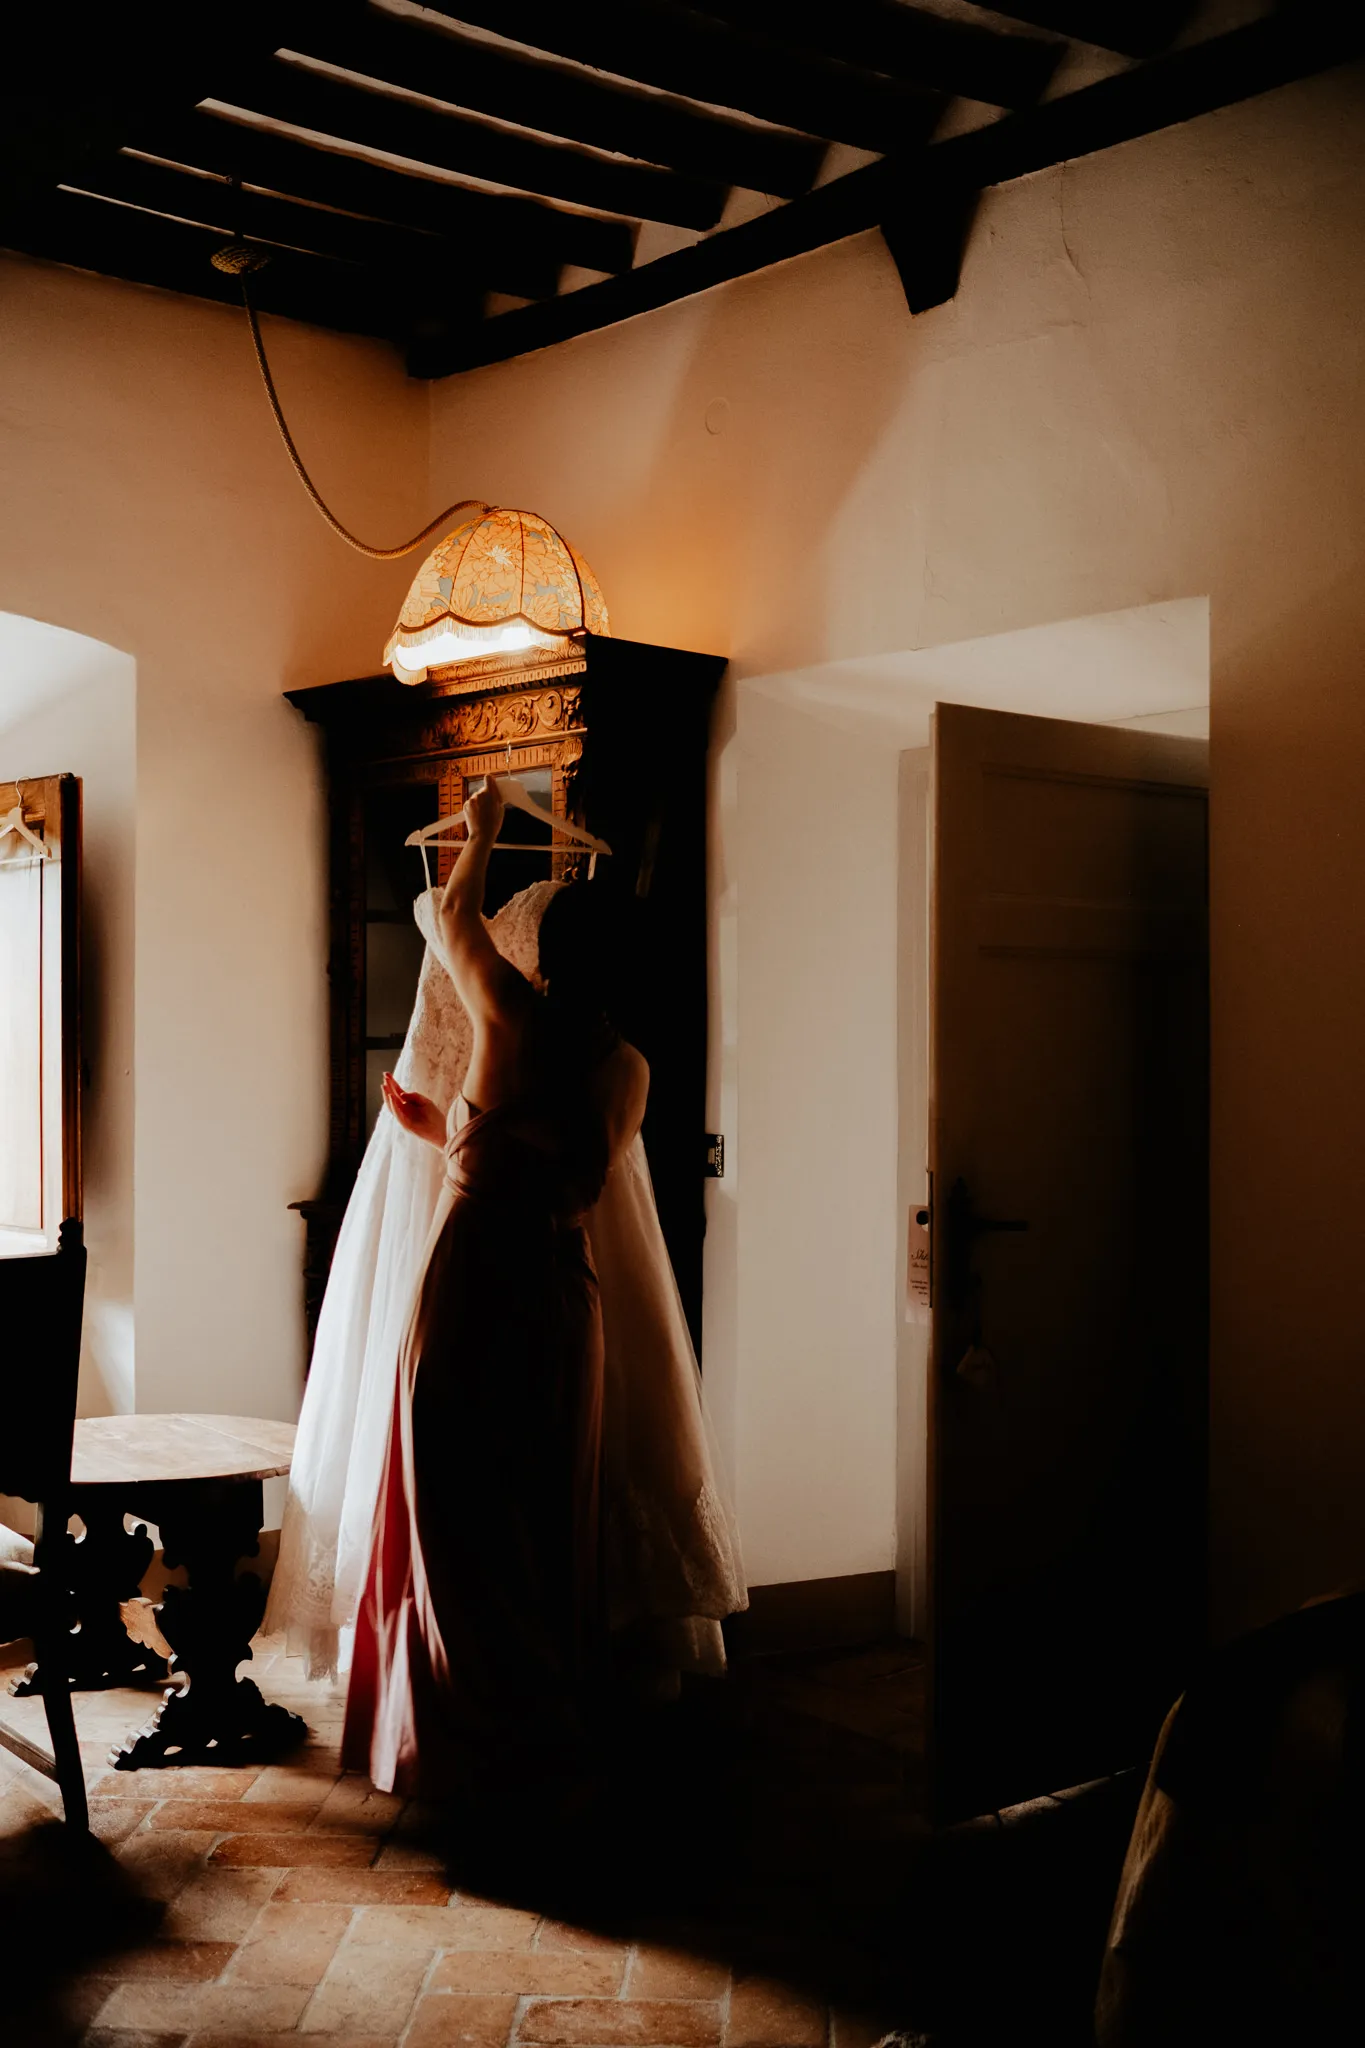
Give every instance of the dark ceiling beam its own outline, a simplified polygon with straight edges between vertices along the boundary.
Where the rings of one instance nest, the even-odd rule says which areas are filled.
[[[426,93],[452,105],[703,179],[788,198],[807,192],[819,171],[824,146],[806,136],[766,129],[559,66],[421,21],[382,15],[365,7],[336,6],[311,29],[303,53],[391,84]]]
[[[71,191],[56,190],[24,210],[21,224],[9,234],[7,245],[29,255],[126,281],[150,285],[239,308],[242,296],[237,282],[213,269],[209,257],[223,243],[220,230],[185,224]],[[330,329],[395,339],[410,325],[393,304],[393,281],[369,270],[281,250],[252,281],[252,295],[258,308]],[[243,349],[249,347],[243,320]]]
[[[880,222],[882,234],[898,273],[910,313],[919,315],[951,300],[957,292],[969,239],[982,193],[951,178],[939,184],[927,177],[916,189],[913,204],[888,209]]]
[[[292,123],[345,142],[358,143],[454,172],[639,220],[648,219],[701,230],[715,225],[724,206],[724,187],[654,167],[589,154],[576,145],[545,142],[469,116],[427,108],[279,59],[261,65],[239,89],[235,104],[247,111]]]
[[[259,62],[280,44],[285,29],[298,33],[337,0],[235,0],[223,9],[185,7],[182,0],[140,0],[136,9],[76,1],[76,5],[25,10],[21,48],[8,43],[0,70],[0,228],[27,196],[47,192],[92,160],[117,150],[128,140],[129,125],[147,117],[189,107],[210,94],[228,94],[239,65]]]
[[[502,314],[445,344],[427,345],[409,352],[409,374],[421,377],[438,377],[517,357],[651,311],[876,225],[883,204],[885,164],[877,163],[820,187],[810,195],[674,253],[645,263],[628,274],[568,293],[537,306]]]
[[[907,150],[926,140],[943,112],[944,97],[920,87],[824,60],[763,33],[737,29],[673,0],[582,0],[570,7],[557,0],[520,0],[513,15],[499,0],[427,0],[439,13],[504,34],[512,27],[519,42],[717,107],[728,107],[813,135],[885,153]]]
[[[546,296],[545,281],[567,263],[614,274],[632,267],[635,232],[629,224],[558,209],[533,200],[483,191],[401,171],[198,110],[178,117],[150,119],[130,131],[130,145],[177,163],[242,180],[286,196],[309,199],[446,237],[457,247],[486,242],[498,290],[534,298]]]
[[[895,0],[839,0],[837,7],[826,0],[700,0],[701,11],[740,27],[761,28],[776,39],[837,60],[952,95],[1012,109],[1038,101],[1056,69],[1066,45],[1035,35],[1012,33],[940,16]]]
[[[76,189],[169,217],[214,228],[224,241],[237,233],[248,239],[354,264],[374,266],[378,272],[418,279],[426,268],[451,268],[449,245],[434,235],[276,196],[236,189],[226,181],[120,153],[88,166],[73,182]],[[483,278],[485,288],[502,289]]]
[[[1200,0],[971,0],[971,4],[988,5],[988,11],[1131,57],[1150,57],[1165,51],[1198,10]]]
[[[933,146],[910,161],[874,163],[819,188],[805,198],[601,284],[482,322],[448,347],[409,358],[413,375],[436,376],[500,361],[621,321],[890,221],[897,227],[915,207],[962,202],[960,197],[1166,127],[1356,58],[1365,50],[1365,23],[1354,13],[1345,25],[1313,0],[1301,0],[1293,16],[1279,14]],[[916,286],[913,296],[927,310],[926,295]],[[934,256],[941,275],[947,270],[940,251]]]
[[[1365,50],[1365,23],[1358,8],[1341,14],[1327,0],[1294,0],[1293,7],[1218,37],[1190,45],[1023,112],[937,144],[927,154],[938,175],[982,187],[1000,183],[1152,133],[1352,59]],[[887,183],[897,182],[893,167]]]

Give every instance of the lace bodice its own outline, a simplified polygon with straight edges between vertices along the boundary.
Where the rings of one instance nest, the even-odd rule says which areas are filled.
[[[428,947],[421,970],[413,1014],[395,1073],[400,1085],[427,1095],[447,1113],[462,1086],[472,1052],[472,1024],[442,960],[436,917],[439,890],[433,888],[415,900],[414,916]],[[518,892],[486,923],[496,945],[505,958],[538,987],[538,930],[547,902],[564,884],[545,880]]]

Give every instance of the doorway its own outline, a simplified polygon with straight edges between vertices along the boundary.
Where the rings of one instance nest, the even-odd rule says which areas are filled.
[[[1197,736],[1207,726],[1208,614],[1205,600],[1190,599],[921,650],[737,681],[734,732],[721,758],[712,886],[719,1014],[714,1020],[710,1123],[727,1135],[727,1178],[707,1190],[708,1391],[731,1457],[750,1580],[758,1587],[886,1578],[901,1636],[922,1638],[927,1626],[926,1443],[927,1323],[906,1315],[907,1215],[925,1196],[927,1002],[924,826],[930,713],[936,700]]]

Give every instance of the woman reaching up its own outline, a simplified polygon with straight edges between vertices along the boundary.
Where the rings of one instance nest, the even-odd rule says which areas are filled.
[[[440,940],[457,991],[474,1025],[468,1077],[446,1120],[429,1100],[385,1080],[385,1101],[404,1128],[444,1150],[447,1171],[401,1356],[366,1587],[357,1621],[343,1759],[382,1788],[434,1800],[574,1785],[585,1768],[588,1711],[600,1677],[607,1636],[600,1520],[603,1350],[596,1278],[583,1225],[612,1164],[633,1142],[644,1112],[649,1077],[644,1059],[613,1030],[600,1005],[592,899],[585,884],[561,890],[543,924],[541,959],[549,986],[541,993],[496,950],[481,917],[487,865],[504,810],[494,778],[464,808],[469,832],[439,906]]]

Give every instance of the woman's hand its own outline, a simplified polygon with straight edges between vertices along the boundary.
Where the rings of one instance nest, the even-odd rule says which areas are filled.
[[[382,1082],[383,1099],[404,1130],[439,1148],[444,1148],[447,1136],[446,1119],[436,1104],[422,1094],[403,1090],[390,1073],[385,1073]]]
[[[470,839],[496,840],[505,811],[505,806],[499,790],[496,776],[491,775],[486,778],[482,788],[466,799],[463,813]]]

